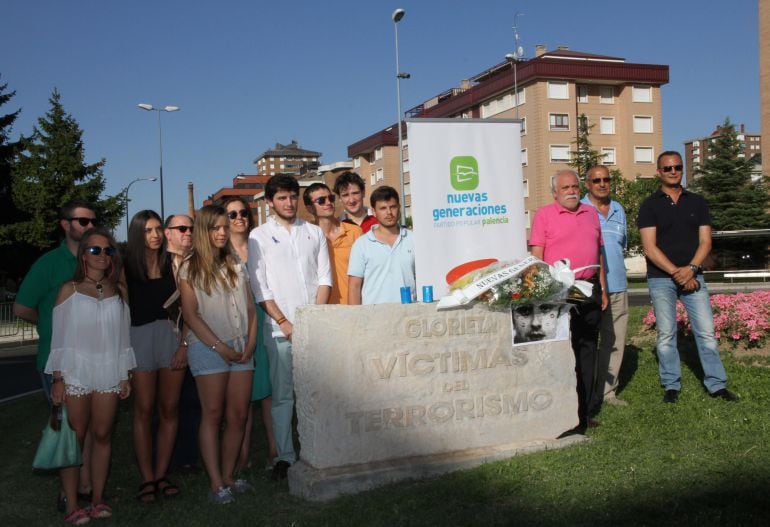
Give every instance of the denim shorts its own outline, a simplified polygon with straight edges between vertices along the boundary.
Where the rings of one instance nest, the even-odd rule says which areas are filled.
[[[221,356],[221,355],[208,346],[196,340],[189,343],[188,352],[188,362],[191,372],[194,377],[221,373],[243,371],[250,371],[254,369],[254,361],[253,357],[245,363],[227,363]],[[223,343],[231,347],[234,341],[230,340]]]

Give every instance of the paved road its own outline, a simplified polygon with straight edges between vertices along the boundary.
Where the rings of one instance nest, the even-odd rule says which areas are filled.
[[[0,358],[0,402],[21,395],[40,390],[40,380],[39,375],[35,367],[35,355],[27,355],[4,357]]]

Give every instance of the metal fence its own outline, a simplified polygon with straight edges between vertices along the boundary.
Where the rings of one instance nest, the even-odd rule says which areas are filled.
[[[4,302],[0,304],[0,338],[12,339],[16,339],[21,341],[37,339],[36,329],[34,325],[20,319],[13,314],[13,302]]]

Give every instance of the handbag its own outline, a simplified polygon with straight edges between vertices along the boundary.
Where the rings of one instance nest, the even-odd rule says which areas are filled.
[[[53,407],[51,418],[42,432],[42,437],[32,464],[33,468],[43,470],[49,470],[82,465],[81,451],[75,431],[70,426],[65,405],[58,407]],[[58,414],[59,407],[61,411],[61,418]]]

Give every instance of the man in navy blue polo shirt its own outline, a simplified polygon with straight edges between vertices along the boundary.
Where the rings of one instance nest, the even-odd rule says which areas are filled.
[[[681,368],[677,344],[676,300],[680,299],[688,314],[704,374],[703,382],[710,395],[729,401],[737,401],[738,397],[726,389],[727,376],[719,355],[718,342],[715,336],[712,311],[702,272],[701,264],[710,252],[712,244],[710,218],[707,203],[702,197],[685,189],[681,184],[683,164],[679,152],[667,151],[658,156],[657,169],[661,187],[641,204],[637,222],[647,262],[648,287],[656,319],[657,335],[657,349],[660,379],[665,391],[663,402],[676,404],[681,390]]]

